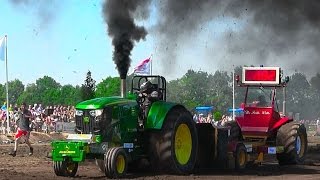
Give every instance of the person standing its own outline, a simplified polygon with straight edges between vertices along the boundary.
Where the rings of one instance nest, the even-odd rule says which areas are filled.
[[[29,147],[30,150],[29,155],[30,157],[33,153],[33,148],[30,143],[29,141],[30,131],[30,127],[29,129],[30,124],[31,112],[27,109],[26,108],[26,103],[22,103],[20,111],[18,111],[19,119],[18,128],[17,132],[15,136],[15,143],[13,151],[10,153],[8,154],[14,157],[16,156],[19,140],[22,138]]]
[[[208,115],[206,119],[206,123],[210,123],[211,125],[213,118],[211,111],[209,114],[208,112]]]

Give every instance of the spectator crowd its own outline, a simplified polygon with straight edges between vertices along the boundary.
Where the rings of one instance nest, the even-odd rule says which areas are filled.
[[[59,122],[74,122],[75,118],[75,110],[74,106],[66,106],[58,105],[43,107],[42,104],[35,104],[31,105],[28,105],[28,109],[31,113],[30,124],[30,131],[44,132],[48,133],[51,132],[56,131],[56,124]],[[19,109],[19,106],[10,104],[8,108],[4,102],[0,110],[0,129],[1,129],[0,133],[5,133],[7,126],[7,109],[9,113],[9,120],[10,132],[14,133],[17,131],[17,127],[19,119],[18,113]]]
[[[207,115],[202,113],[198,114],[196,112],[193,116],[193,120],[197,123],[209,123],[216,126],[225,126],[228,122],[232,121],[232,116],[224,115],[220,118],[222,119],[215,120],[213,117],[212,113],[208,113]]]

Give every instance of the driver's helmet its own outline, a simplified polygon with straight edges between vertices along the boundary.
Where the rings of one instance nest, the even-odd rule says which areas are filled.
[[[152,88],[152,83],[149,81],[147,81],[143,83],[140,87],[140,92],[145,92],[150,89]]]

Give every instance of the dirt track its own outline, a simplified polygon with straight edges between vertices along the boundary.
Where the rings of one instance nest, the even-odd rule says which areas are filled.
[[[305,165],[293,166],[280,166],[275,162],[271,161],[260,166],[259,167],[251,168],[241,173],[234,172],[230,170],[207,170],[198,174],[194,174],[189,176],[155,175],[146,172],[142,173],[128,174],[129,179],[135,178],[140,179],[231,179],[301,179],[320,179],[320,146],[317,146],[318,142],[320,145],[320,137],[309,137],[310,145],[310,152],[307,157]],[[12,157],[7,154],[13,148],[13,144],[1,145],[0,148],[0,179],[25,179],[23,180],[32,179],[70,179],[68,178],[57,177],[53,171],[51,159],[45,157],[50,150],[50,145],[46,142],[51,138],[41,141],[43,143],[33,143],[35,151],[33,156],[29,157],[28,154],[28,149],[26,145],[20,145],[16,157]],[[80,164],[76,177],[72,179],[105,179],[104,174],[100,172],[93,162],[87,162]],[[40,140],[34,137],[34,141],[38,141]]]

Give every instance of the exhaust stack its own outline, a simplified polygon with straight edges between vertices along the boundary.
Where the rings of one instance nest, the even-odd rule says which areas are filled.
[[[121,90],[120,88],[121,93],[121,97],[124,98],[125,98],[126,94],[126,79],[121,79],[121,88],[120,86]]]

